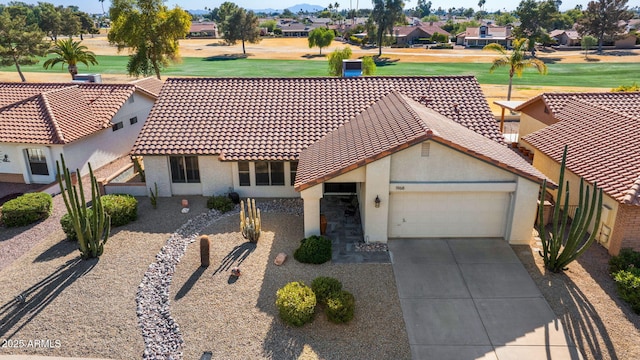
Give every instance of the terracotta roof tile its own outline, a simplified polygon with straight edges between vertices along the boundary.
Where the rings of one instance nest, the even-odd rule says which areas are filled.
[[[567,168],[590,183],[597,182],[607,194],[622,203],[640,206],[640,152],[637,145],[640,141],[640,133],[637,128],[640,121],[639,113],[627,114],[629,110],[639,105],[628,101],[635,96],[640,101],[640,93],[628,94],[624,96],[616,95],[610,97],[608,93],[602,97],[590,98],[576,98],[568,100],[557,114],[559,122],[528,135],[523,139],[543,153],[560,162],[564,145],[568,145]],[[617,100],[606,106],[598,104],[609,97]]]
[[[296,190],[301,190],[320,183],[408,147],[429,139],[453,148],[517,174],[524,176],[540,183],[546,177],[513,151],[501,144],[483,136],[397,92],[392,92],[365,110],[353,119],[310,146],[301,153],[295,184]]]
[[[0,142],[50,144],[62,144],[71,142],[109,126],[112,118],[136,89],[135,85],[121,84],[44,84],[0,83]]]
[[[416,77],[305,78],[210,78],[168,79],[133,148],[133,153],[140,155],[195,154],[221,155],[222,160],[295,160],[302,150],[351,119],[392,91],[398,91],[424,104],[428,107],[496,141],[503,141],[495,120],[475,78],[468,76]]]
[[[159,96],[161,89],[163,85],[163,82],[155,77],[148,77],[141,79],[135,80],[129,83],[134,85],[141,91],[151,96],[151,97],[156,98]]]
[[[535,102],[539,101],[543,101],[551,113],[555,114],[561,111],[570,100],[575,99],[580,99],[590,103],[604,106],[607,108],[623,114],[634,115],[640,113],[640,92],[592,92],[588,93],[545,93],[530,99],[516,108],[515,111],[521,111]]]

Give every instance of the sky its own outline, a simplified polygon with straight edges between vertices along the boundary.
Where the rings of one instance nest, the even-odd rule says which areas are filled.
[[[247,9],[263,9],[267,8],[278,9],[282,9],[303,3],[328,7],[328,3],[335,3],[336,0],[331,1],[327,0],[280,0],[276,1],[254,0],[227,0]],[[226,0],[167,0],[166,3],[171,9],[174,5],[178,5],[186,10],[204,10],[205,7],[212,8],[217,7]],[[78,6],[81,10],[92,14],[102,12],[101,3],[97,0],[39,0],[41,1],[64,6],[74,5]],[[433,9],[440,7],[447,9],[451,7],[459,8],[461,7],[478,9],[478,0],[431,0]],[[519,2],[518,0],[509,1],[501,0],[487,0],[485,4],[485,10],[489,11],[502,10],[514,10]],[[352,6],[354,8],[372,8],[371,0],[337,0],[340,5],[340,9],[348,9]],[[589,0],[562,0],[561,10],[568,10],[581,3],[585,9]],[[405,8],[411,8],[416,6],[417,0],[405,0]],[[629,0],[628,7],[640,6],[640,0]],[[110,5],[110,0],[104,0],[104,8],[107,13]],[[38,0],[16,0],[32,4],[37,4]],[[0,4],[6,4],[11,0],[0,0]]]

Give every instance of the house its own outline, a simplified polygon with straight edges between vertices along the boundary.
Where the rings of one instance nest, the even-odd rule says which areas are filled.
[[[456,45],[463,45],[466,47],[483,47],[491,43],[497,43],[506,48],[510,48],[513,39],[511,26],[499,27],[483,25],[482,26],[473,28],[468,28],[463,32],[456,35]]]
[[[416,76],[410,77],[307,78],[218,78],[168,79],[131,153],[144,157],[147,185],[157,183],[159,196],[222,194],[235,191],[242,197],[301,197],[304,201],[304,222],[306,235],[320,233],[320,198],[339,194],[357,197],[366,241],[385,242],[391,237],[501,237],[513,243],[529,243],[536,210],[536,201],[543,175],[506,146],[476,79],[469,76],[450,76],[436,77]]]
[[[613,255],[617,255],[621,248],[630,247],[640,251],[640,153],[635,145],[640,143],[640,134],[637,129],[640,122],[640,93],[551,93],[538,96],[519,106],[517,110],[522,112],[520,145],[534,151],[533,165],[554,180],[558,179],[563,147],[568,144],[567,172],[565,176],[573,189],[567,211],[573,213],[578,203],[579,178],[583,177],[590,184],[596,183],[604,190],[602,219],[597,228],[597,240]]]
[[[428,24],[424,23],[416,26],[398,26],[393,28],[393,36],[395,39],[397,45],[407,45],[431,43],[431,38],[434,33],[443,34],[448,37],[451,36],[449,33],[433,23]]]
[[[55,181],[56,161],[64,154],[68,168],[87,173],[89,161],[95,169],[128,153],[145,121],[159,91],[160,80],[149,78],[126,84],[68,83],[0,83],[0,182],[47,184]]]
[[[565,46],[581,46],[581,37],[579,33],[575,30],[554,30],[548,35],[552,38],[556,40],[558,45]]]
[[[191,26],[187,35],[187,38],[216,38],[219,36],[217,24],[214,22],[192,22]]]
[[[318,26],[316,25],[308,25],[303,23],[292,22],[284,24],[278,25],[278,26],[282,31],[282,37],[308,37],[310,32]]]

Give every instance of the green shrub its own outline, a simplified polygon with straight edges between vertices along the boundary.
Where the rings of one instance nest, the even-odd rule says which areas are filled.
[[[2,221],[6,227],[15,227],[28,225],[42,219],[45,219],[51,215],[52,211],[52,197],[48,193],[39,192],[35,193],[29,193],[22,195],[17,198],[7,201],[2,207]]]
[[[313,320],[316,303],[316,297],[312,289],[301,282],[290,282],[276,292],[276,305],[278,308],[280,317],[288,324],[295,326],[301,326]]]
[[[333,294],[342,291],[342,283],[338,280],[334,278],[330,277],[316,277],[312,282],[311,287],[315,294],[317,299],[318,303],[326,304],[326,299]]]
[[[294,253],[294,258],[298,261],[303,263],[320,264],[330,260],[332,252],[331,247],[331,240],[321,236],[314,235],[312,236],[301,240],[301,245]]]
[[[355,302],[354,296],[350,292],[341,290],[343,291],[336,292],[330,295],[326,300],[326,314],[329,321],[336,323],[347,323],[354,318]]]
[[[632,309],[635,313],[640,314],[640,268],[631,268],[628,270],[623,270],[619,271],[614,274],[614,279],[616,283],[618,292],[621,298],[628,303],[629,303]]]
[[[631,267],[640,268],[640,252],[634,251],[629,248],[623,248],[619,253],[619,255],[612,257],[609,261],[609,270],[612,275],[622,270],[627,270]]]
[[[72,223],[71,216],[67,213],[61,217],[60,222],[62,228],[67,237],[67,239],[73,241],[77,241],[77,235]],[[91,209],[87,209],[89,216],[92,216],[92,211]]]
[[[101,199],[105,212],[111,217],[111,225],[115,227],[124,225],[137,219],[137,200],[133,196],[125,194],[112,194],[102,196]]]
[[[217,210],[223,213],[230,211],[236,206],[229,197],[222,195],[212,196],[208,198],[207,203],[207,208]]]

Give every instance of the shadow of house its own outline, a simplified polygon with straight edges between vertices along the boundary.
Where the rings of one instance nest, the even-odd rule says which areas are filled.
[[[68,287],[78,279],[92,270],[98,262],[98,259],[81,260],[80,258],[74,258],[61,266],[54,272],[16,296],[16,300],[12,300],[4,304],[0,308],[0,337],[7,338],[11,338],[36,317]]]

